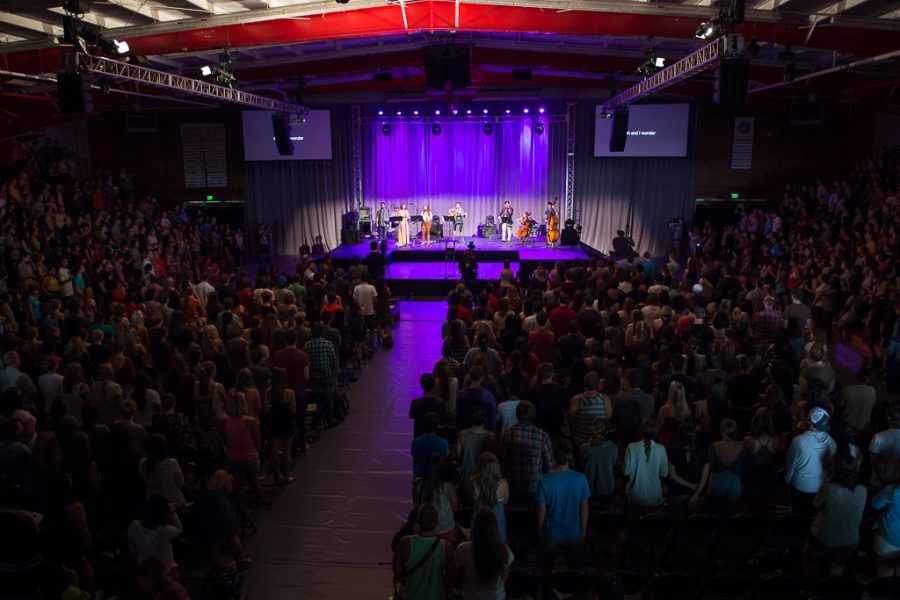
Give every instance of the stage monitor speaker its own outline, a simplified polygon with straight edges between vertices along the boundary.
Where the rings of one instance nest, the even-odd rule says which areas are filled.
[[[272,116],[272,123],[274,139],[280,155],[285,156],[289,156],[293,155],[293,143],[290,137],[290,129],[289,116],[285,114],[277,114]]]
[[[449,81],[450,88],[454,90],[466,88],[470,85],[470,52],[467,46],[456,44],[446,44],[425,49],[425,60],[426,80],[427,86],[444,91]]]
[[[359,244],[360,240],[360,235],[359,230],[355,227],[350,228],[345,228],[341,230],[341,236],[342,244],[348,245],[352,245]]]
[[[61,72],[57,74],[57,88],[61,114],[78,115],[90,113],[93,109],[89,85],[82,77],[81,73],[71,73]]]
[[[359,234],[363,237],[370,237],[372,234],[372,224],[370,220],[359,221]]]
[[[738,106],[746,103],[748,88],[750,62],[746,59],[727,59],[719,61],[714,86],[714,102],[724,106]]]
[[[629,116],[628,109],[615,109],[613,116],[613,120],[609,143],[609,152],[623,152],[626,146]]]
[[[577,230],[573,227],[567,227],[562,230],[560,239],[561,245],[566,246],[571,246],[578,245],[580,238]]]

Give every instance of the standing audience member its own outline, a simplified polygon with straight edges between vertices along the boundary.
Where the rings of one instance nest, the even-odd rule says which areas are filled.
[[[786,464],[785,481],[790,487],[790,495],[791,509],[793,513],[809,517],[813,516],[814,501],[818,492],[826,480],[826,466],[836,452],[837,447],[835,442],[828,433],[830,426],[830,417],[827,411],[819,406],[810,410],[807,421],[808,427],[806,432],[794,438],[789,449]]]

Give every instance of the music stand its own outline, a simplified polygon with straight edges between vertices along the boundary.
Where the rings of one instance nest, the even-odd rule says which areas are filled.
[[[449,240],[444,240],[444,276],[445,280],[449,276],[451,267],[456,267],[456,239],[451,239]]]
[[[455,223],[456,217],[448,215],[443,215],[443,220],[444,224],[449,223],[451,229],[450,238],[455,240]],[[447,237],[443,235],[443,225],[442,228],[442,238]]]
[[[424,219],[420,214],[411,215],[410,223],[418,225],[417,229],[417,233],[412,238],[420,245],[424,245],[424,240],[420,238],[421,232],[421,223],[423,223]]]

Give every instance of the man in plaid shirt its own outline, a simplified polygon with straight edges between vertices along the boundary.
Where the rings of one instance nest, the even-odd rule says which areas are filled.
[[[315,430],[324,417],[328,427],[333,427],[333,413],[332,409],[338,365],[336,350],[331,342],[322,337],[324,326],[318,321],[311,324],[312,338],[304,344],[303,351],[309,356],[310,386],[316,396],[317,408],[313,426]]]
[[[516,415],[519,423],[504,432],[501,441],[501,459],[511,490],[511,495],[514,501],[520,504],[533,501],[540,477],[555,467],[551,441],[548,434],[533,424],[536,418],[536,408],[531,402],[523,401],[517,406]]]
[[[784,327],[784,319],[782,313],[775,308],[775,299],[768,295],[763,302],[763,310],[753,314],[751,318],[751,324],[753,332],[757,345],[757,349],[760,354],[764,354],[773,341],[776,333]]]

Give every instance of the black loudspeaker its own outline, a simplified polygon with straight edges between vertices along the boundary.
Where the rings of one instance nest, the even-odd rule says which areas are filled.
[[[349,245],[354,245],[360,243],[360,234],[358,229],[355,226],[350,228],[345,228],[341,230],[341,234],[342,244]]]
[[[93,108],[88,85],[83,79],[81,73],[68,73],[62,72],[57,74],[58,94],[60,106],[60,113],[65,114],[78,115],[92,112]]]
[[[451,89],[462,89],[470,86],[470,52],[467,46],[456,44],[447,44],[439,46],[431,47],[425,50],[426,83],[430,87],[441,90],[445,89],[448,81]]]
[[[280,155],[285,156],[289,156],[293,155],[293,143],[290,137],[290,129],[289,116],[284,114],[277,114],[272,116],[273,136]]]
[[[610,135],[609,148],[609,152],[623,152],[626,146],[628,126],[629,113],[627,109],[616,109],[613,114],[613,121]]]
[[[746,59],[727,59],[719,61],[714,86],[714,101],[721,105],[730,106],[743,105],[746,101],[748,89],[749,72],[750,62]]]
[[[568,227],[568,226],[562,230],[560,239],[561,245],[566,246],[573,246],[579,244],[580,238],[578,231],[573,227]]]
[[[387,83],[392,81],[392,72],[377,72],[373,74],[373,82]]]
[[[359,232],[362,237],[370,237],[372,234],[372,222],[368,220],[359,222]]]
[[[532,80],[532,70],[529,68],[513,68],[511,73],[513,81],[526,80]]]

